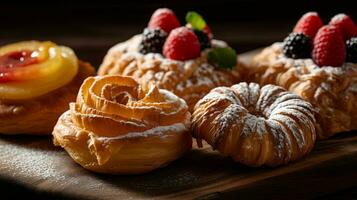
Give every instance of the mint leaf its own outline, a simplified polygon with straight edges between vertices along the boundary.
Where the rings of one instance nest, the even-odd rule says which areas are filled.
[[[218,48],[219,47],[215,48],[214,48],[209,52],[208,57],[208,62],[217,67],[220,68],[232,69],[237,63],[237,55],[235,50],[230,47]]]
[[[186,14],[186,19],[187,23],[189,23],[192,27],[194,29],[202,31],[205,28],[206,24],[206,23],[201,15],[196,12],[192,11],[191,11]]]

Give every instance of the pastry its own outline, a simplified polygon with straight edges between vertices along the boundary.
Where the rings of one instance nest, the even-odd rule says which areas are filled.
[[[282,87],[271,85],[267,85],[261,88],[258,84],[254,83],[247,84],[243,82],[229,87],[218,87],[214,89],[196,104],[192,116],[192,134],[197,140],[199,146],[202,146],[202,139],[223,154],[231,157],[236,161],[249,166],[262,166],[260,165],[274,166],[285,164],[291,161],[297,160],[310,152],[314,145],[316,137],[314,111],[312,105],[304,100],[300,97],[287,91]]]
[[[7,134],[50,134],[58,118],[64,111],[68,109],[68,103],[75,100],[76,94],[83,80],[87,77],[95,73],[93,67],[88,63],[78,60],[74,52],[70,48],[63,46],[59,46],[51,42],[25,41],[0,47],[0,133]]]
[[[191,110],[197,101],[201,98],[213,88],[219,86],[228,86],[240,80],[241,76],[241,67],[242,63],[237,61],[237,57],[235,51],[222,41],[212,39],[213,35],[203,18],[197,12],[189,12],[186,17],[187,24],[185,27],[181,27],[174,13],[168,9],[158,9],[153,15],[147,27],[142,34],[136,35],[126,41],[116,45],[109,50],[102,63],[98,71],[99,75],[114,74],[124,75],[133,77],[144,87],[154,84],[160,88],[169,90],[185,100]]]
[[[275,84],[283,87],[294,93],[299,95],[309,102],[317,108],[317,131],[319,139],[323,139],[328,138],[337,133],[357,129],[357,27],[347,15],[341,14],[334,17],[328,25],[323,26],[322,22],[317,13],[306,13],[299,21],[291,34],[282,42],[275,43],[265,49],[258,55],[254,59],[249,70],[249,77],[250,81],[257,82],[261,84]]]
[[[191,115],[185,102],[172,93],[153,86],[146,90],[132,78],[122,76],[108,75],[100,77],[91,77],[85,80],[78,94],[76,102],[70,104],[70,109],[61,116],[53,130],[54,144],[63,147],[75,161],[87,169],[96,172],[114,174],[134,174],[147,172],[163,166],[176,159],[191,148],[192,138],[189,132]]]

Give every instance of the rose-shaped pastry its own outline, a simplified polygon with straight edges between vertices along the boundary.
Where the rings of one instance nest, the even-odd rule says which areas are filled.
[[[91,77],[85,80],[81,87],[76,102],[70,104],[70,109],[60,117],[53,131],[54,144],[62,146],[74,160],[85,168],[97,172],[115,174],[127,174],[144,173],[163,166],[179,157],[191,148],[192,139],[189,132],[190,124],[190,115],[187,105],[184,101],[168,91],[160,89],[154,86],[145,91],[136,81],[129,77],[117,76],[103,76],[101,77]]]
[[[85,78],[94,74],[94,69],[87,63],[78,60],[74,52],[70,48],[57,45],[51,42],[28,41],[26,42],[21,42],[0,47],[0,133],[7,134],[50,134],[58,118],[64,111],[68,109],[68,103],[75,100],[76,94],[81,84]]]

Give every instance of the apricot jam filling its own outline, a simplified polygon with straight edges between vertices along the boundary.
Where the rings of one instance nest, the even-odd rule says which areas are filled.
[[[26,99],[40,96],[63,86],[71,81],[76,75],[78,71],[78,61],[76,56],[71,48],[55,45],[57,44],[51,42],[25,41],[0,47],[0,99]]]

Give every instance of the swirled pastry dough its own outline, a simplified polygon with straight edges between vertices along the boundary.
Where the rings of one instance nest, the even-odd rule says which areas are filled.
[[[229,87],[219,87],[214,89],[196,104],[193,115],[192,124],[193,136],[197,138],[199,145],[202,139],[206,140],[213,147],[225,155],[230,156],[237,161],[250,166],[260,166],[262,165],[275,166],[287,163],[298,159],[310,152],[314,145],[316,136],[314,110],[310,103],[306,102],[299,96],[286,91],[284,88],[272,85],[267,85],[261,88],[257,83],[241,83]]]
[[[55,144],[64,147],[72,158],[83,167],[96,172],[130,174],[147,172],[162,166],[176,159],[191,148],[192,139],[189,132],[190,122],[190,115],[186,102],[168,91],[159,89],[154,86],[146,90],[132,78],[120,76],[105,76],[101,77],[92,77],[85,80],[78,94],[76,103],[70,103],[70,109],[61,116],[53,132]]]

